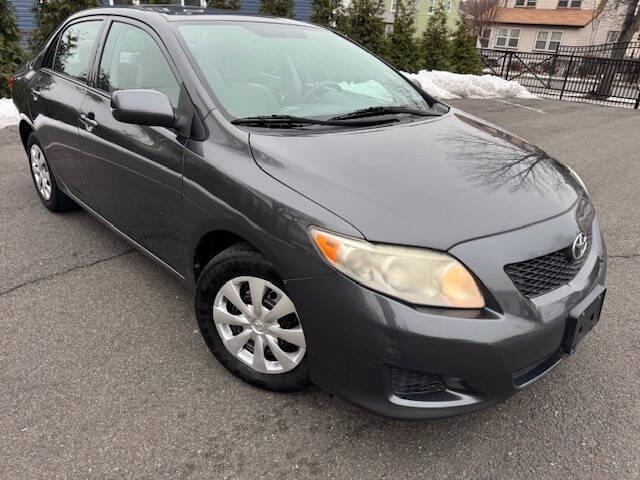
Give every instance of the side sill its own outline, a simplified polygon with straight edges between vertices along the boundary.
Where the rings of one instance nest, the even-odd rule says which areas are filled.
[[[185,277],[176,270],[154,254],[127,235],[75,196],[66,189],[65,194],[69,196],[72,200],[82,207],[86,211],[103,224],[110,230],[156,263],[166,269],[185,284],[187,283]]]

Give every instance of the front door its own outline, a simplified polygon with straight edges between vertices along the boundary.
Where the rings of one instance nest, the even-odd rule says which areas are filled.
[[[99,64],[96,88],[88,92],[83,103],[80,119],[80,137],[93,199],[92,206],[112,224],[178,271],[182,271],[183,255],[181,233],[181,196],[184,141],[172,129],[127,124],[115,120],[111,112],[110,101],[111,94],[114,90],[143,88],[157,90],[166,94],[175,108],[178,103],[180,85],[161,48],[159,39],[142,25],[123,20],[110,23]]]

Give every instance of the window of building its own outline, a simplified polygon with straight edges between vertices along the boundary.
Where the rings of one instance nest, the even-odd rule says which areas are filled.
[[[395,13],[397,10],[397,0],[392,0],[391,4],[390,11]]]
[[[582,0],[559,0],[558,7],[559,8],[581,8],[581,4]]]
[[[53,62],[53,69],[57,71],[86,82],[91,64],[91,54],[99,31],[102,23],[101,20],[90,21],[75,23],[66,28],[59,38]]]
[[[531,7],[535,8],[536,6],[536,0],[516,0],[515,5],[517,7]]]
[[[178,82],[160,48],[153,38],[145,31],[137,27],[127,24],[115,22],[110,29],[106,42],[100,64],[98,80],[98,88],[110,93],[122,89],[153,89],[166,94],[173,106],[177,107],[180,88]]]
[[[496,47],[516,48],[518,47],[520,32],[520,28],[515,28],[499,27],[496,42]]]
[[[434,0],[428,0],[428,13],[431,14],[433,13],[434,7]]]
[[[616,43],[618,40],[620,33],[620,31],[609,31],[607,35],[606,43]]]
[[[390,36],[393,32],[393,24],[387,23],[386,25],[385,23],[385,28],[384,32],[385,36]]]
[[[170,4],[174,4],[184,6],[192,6],[207,7],[207,0],[168,0],[162,3]],[[134,5],[147,4],[151,3],[147,0],[108,0],[108,5],[121,5],[132,4]]]
[[[450,0],[443,0],[444,6],[446,11],[451,11],[452,5],[452,1]]]
[[[556,51],[560,45],[563,36],[563,32],[559,31],[539,30],[537,35],[537,39],[535,45],[535,50],[541,50]]]
[[[480,46],[483,48],[489,48],[491,32],[491,28],[487,28],[482,31],[482,33],[480,37]]]

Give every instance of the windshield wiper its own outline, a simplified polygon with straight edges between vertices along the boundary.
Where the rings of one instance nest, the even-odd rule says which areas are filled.
[[[236,125],[272,128],[293,128],[308,125],[312,125],[349,126],[369,126],[396,121],[395,119],[356,121],[350,121],[347,119],[332,119],[326,120],[286,115],[270,115],[266,116],[258,116],[239,118],[230,122]]]
[[[331,120],[343,120],[370,117],[381,115],[396,114],[409,114],[419,116],[440,116],[441,112],[434,112],[400,106],[375,106],[358,110],[331,118]]]

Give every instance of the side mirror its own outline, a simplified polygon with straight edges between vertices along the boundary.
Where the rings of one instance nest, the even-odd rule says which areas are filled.
[[[176,122],[174,111],[168,98],[165,94],[154,90],[136,89],[116,90],[112,95],[111,102],[112,114],[115,119],[125,123],[163,127],[173,127]]]

